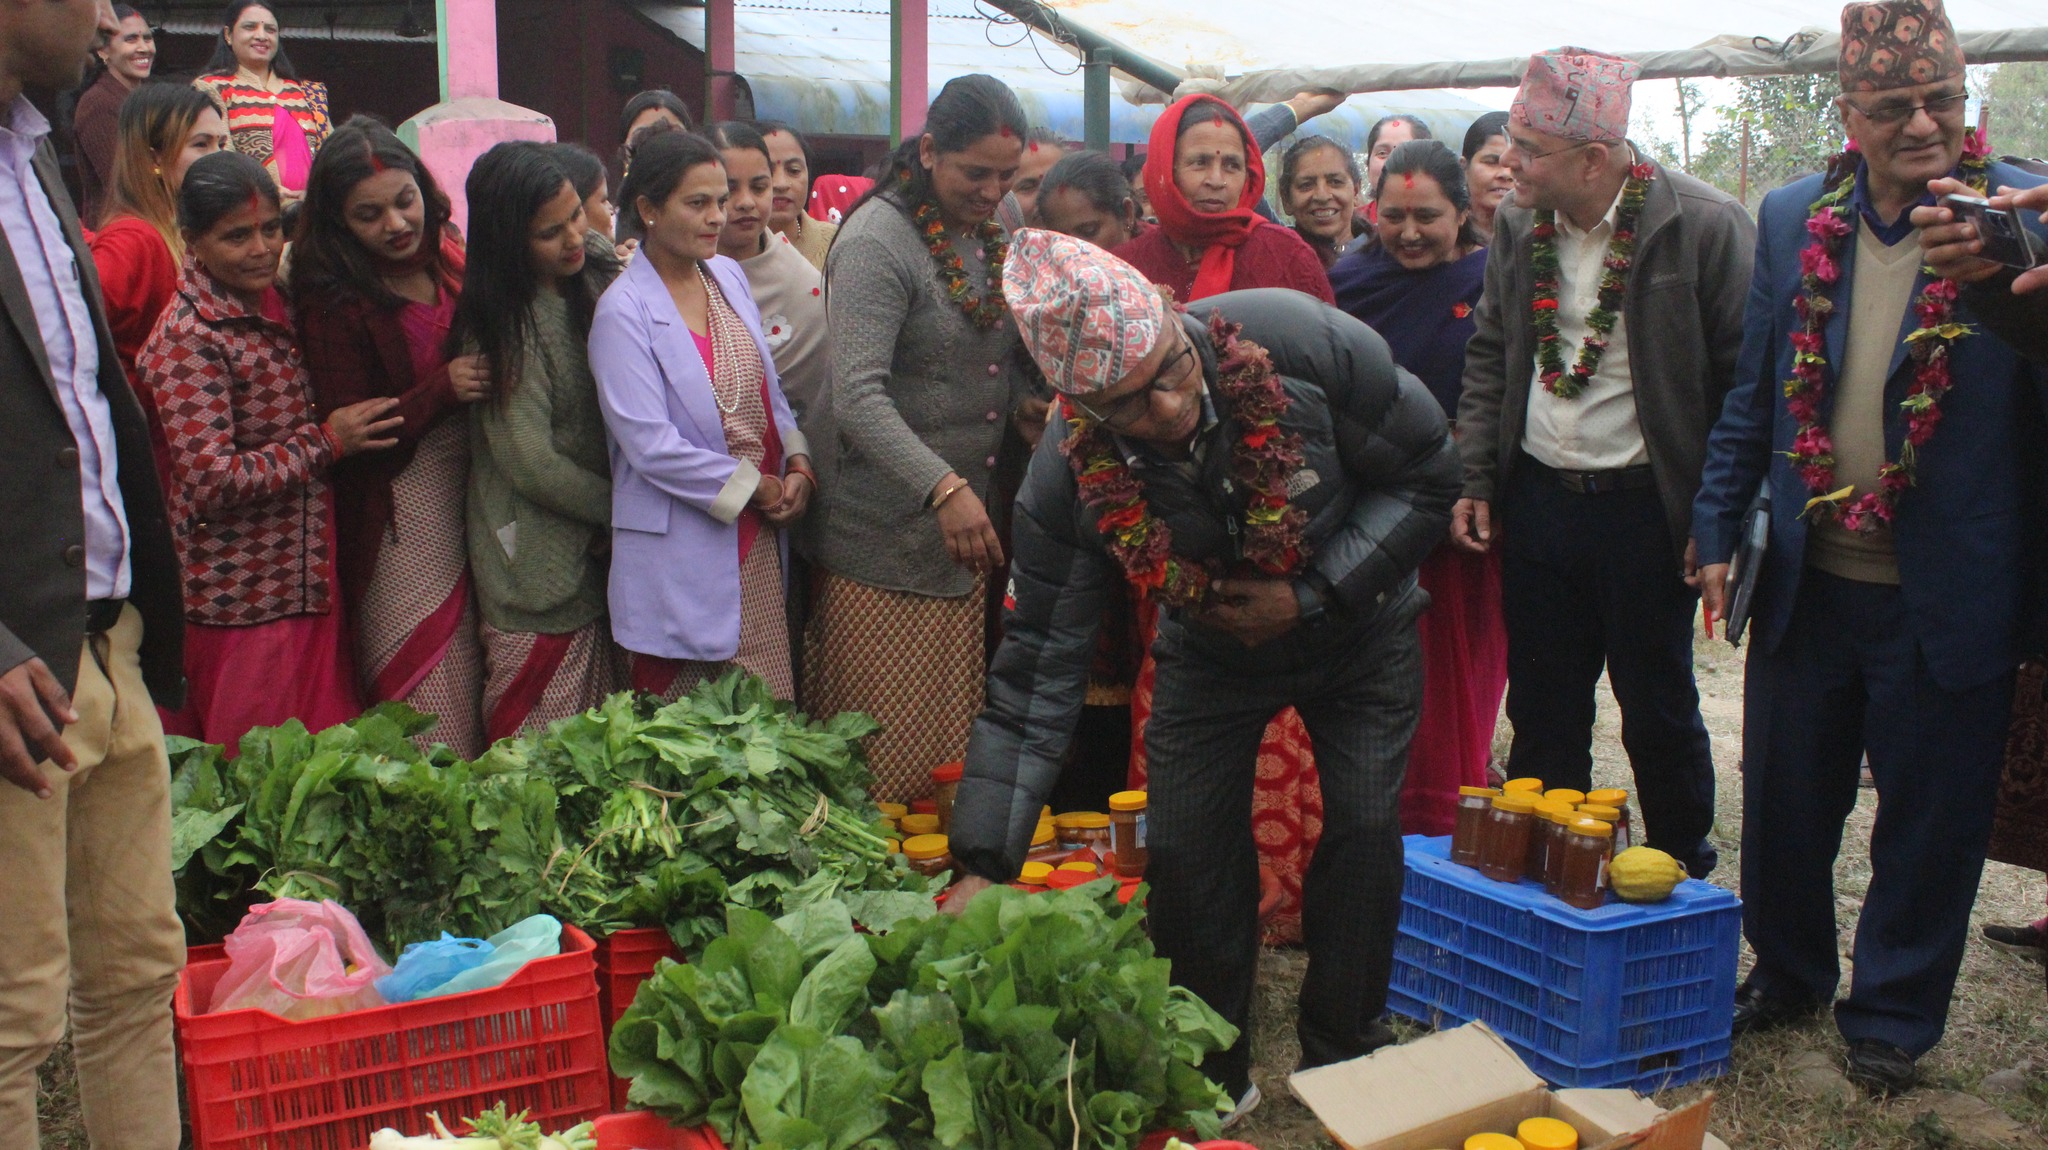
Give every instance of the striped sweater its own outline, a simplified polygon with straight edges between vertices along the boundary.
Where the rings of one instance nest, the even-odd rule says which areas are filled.
[[[283,86],[274,93],[251,82],[247,76],[239,72],[232,74],[208,74],[193,80],[194,86],[214,97],[222,106],[229,127],[231,147],[269,166],[273,152],[272,133],[277,108],[282,107],[291,113],[305,133],[311,150],[316,154],[332,131],[327,88],[320,82],[281,79]]]

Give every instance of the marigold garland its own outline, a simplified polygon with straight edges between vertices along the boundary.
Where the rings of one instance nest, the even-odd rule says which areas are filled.
[[[1267,575],[1284,578],[1298,574],[1310,551],[1303,537],[1308,514],[1289,503],[1288,484],[1305,461],[1299,436],[1278,426],[1291,401],[1263,346],[1239,337],[1240,325],[1226,323],[1220,315],[1211,315],[1209,334],[1220,365],[1216,391],[1224,400],[1237,433],[1228,472],[1245,493],[1243,558]],[[1070,433],[1061,448],[1076,476],[1081,502],[1096,513],[1098,532],[1132,584],[1164,606],[1199,605],[1226,565],[1221,559],[1199,564],[1173,554],[1171,527],[1151,514],[1141,481],[1130,472],[1110,433],[1065,396],[1059,406]]]
[[[1654,166],[1644,163],[1632,166],[1622,192],[1595,306],[1586,317],[1588,332],[1569,372],[1564,367],[1557,318],[1560,277],[1554,210],[1539,210],[1532,233],[1532,329],[1535,335],[1539,378],[1545,390],[1561,399],[1572,399],[1580,395],[1593,377],[1621,312],[1635,252],[1636,230],[1646,197],[1647,185],[1654,175]]]
[[[1784,386],[1788,412],[1797,424],[1791,449],[1785,453],[1812,495],[1804,510],[1818,521],[1832,517],[1848,530],[1865,534],[1893,522],[1900,496],[1917,481],[1917,449],[1929,442],[1941,417],[1940,402],[1953,384],[1950,369],[1953,345],[1973,331],[1953,318],[1959,287],[1952,278],[1931,278],[1912,306],[1919,326],[1904,339],[1915,371],[1902,404],[1907,429],[1898,459],[1880,467],[1878,489],[1856,495],[1853,486],[1837,488],[1833,441],[1821,411],[1827,406],[1831,367],[1826,357],[1826,326],[1836,307],[1830,291],[1840,281],[1842,249],[1856,230],[1855,212],[1849,203],[1862,157],[1853,142],[1827,166],[1823,194],[1811,204],[1806,229],[1812,240],[1801,252],[1801,289],[1793,304],[1800,325],[1789,337],[1793,350],[1793,369]],[[1958,174],[1979,196],[1986,194],[1989,146],[1974,130],[1967,132]]]
[[[955,248],[952,237],[936,205],[926,201],[915,208],[914,220],[938,269],[949,300],[962,311],[976,327],[984,330],[992,328],[1009,314],[1003,291],[1002,274],[1008,248],[1008,241],[999,223],[992,218],[980,224],[973,234],[983,247],[987,261],[987,291],[979,296],[973,294],[963,261]]]

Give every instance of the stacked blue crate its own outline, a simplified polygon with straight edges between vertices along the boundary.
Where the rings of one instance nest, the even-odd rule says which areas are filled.
[[[1498,883],[1448,859],[1448,838],[1407,838],[1403,907],[1388,1008],[1429,1024],[1457,1024],[1481,1019],[1499,1033],[1545,1080],[1562,1087],[1626,1087],[1645,1093],[1726,1072],[1741,906],[1734,894],[1704,882],[1686,881],[1664,902],[1644,906],[1616,902],[1590,912],[1568,907],[1531,883]]]

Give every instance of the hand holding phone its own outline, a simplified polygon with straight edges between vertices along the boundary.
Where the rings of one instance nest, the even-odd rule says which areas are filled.
[[[1954,213],[1957,221],[1970,223],[1982,247],[1978,254],[1985,259],[2024,271],[2043,263],[2048,257],[2041,240],[2027,229],[2018,211],[2009,207],[1997,207],[1984,197],[1952,193],[1942,197],[1941,204]]]

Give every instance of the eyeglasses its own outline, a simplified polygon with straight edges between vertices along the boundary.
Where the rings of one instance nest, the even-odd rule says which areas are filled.
[[[1533,147],[1517,137],[1508,136],[1509,145],[1512,149],[1521,153],[1526,161],[1534,161],[1571,151],[1588,146],[1592,141],[1580,141],[1542,152],[1535,151]]]
[[[1194,349],[1182,335],[1180,351],[1161,365],[1148,386],[1121,397],[1100,410],[1075,398],[1074,405],[1086,415],[1107,427],[1118,430],[1127,430],[1147,414],[1154,394],[1170,394],[1178,390],[1181,382],[1179,368],[1183,360],[1194,358]]]
[[[1961,111],[1967,99],[1967,92],[1936,96],[1920,104],[1885,103],[1867,108],[1852,101],[1845,102],[1866,118],[1878,124],[1890,126],[1907,122],[1918,112],[1925,111],[1931,119],[1940,120]]]

